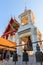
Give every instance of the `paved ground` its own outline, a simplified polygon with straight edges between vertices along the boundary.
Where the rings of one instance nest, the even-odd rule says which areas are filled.
[[[35,56],[33,55],[33,56],[29,56],[29,62],[27,63],[27,65],[41,65],[40,63],[38,63],[36,64]],[[8,62],[4,60],[3,64],[2,61],[0,61],[0,65],[15,65],[14,62],[12,61],[12,58]],[[26,65],[24,62],[22,62],[22,57],[19,57],[18,61],[16,65]],[[42,65],[43,65],[43,64]]]

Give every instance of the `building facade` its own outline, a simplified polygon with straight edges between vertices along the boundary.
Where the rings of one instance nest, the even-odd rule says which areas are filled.
[[[32,43],[34,42],[42,40],[41,39],[41,33],[37,28],[35,25],[35,21],[34,20],[35,18],[33,12],[30,10],[25,9],[25,11],[21,14],[19,15],[20,23],[19,25],[18,21],[11,19],[10,22],[7,27],[3,35],[1,35],[9,40],[14,42],[15,41],[16,41],[18,48],[17,46],[17,51],[18,55],[22,55],[22,53],[24,50],[25,48],[30,55],[34,54],[37,50],[36,49],[36,45],[37,43]],[[40,42],[38,42],[39,46],[41,47],[42,43]],[[11,23],[11,21],[12,21],[12,22]],[[19,45],[21,46],[18,46]]]
[[[16,34],[16,37],[17,41],[16,41],[18,45],[24,45],[17,48],[17,52],[18,52],[20,56],[25,48],[26,49],[30,55],[31,55],[37,51],[36,48],[37,43],[32,43],[34,42],[42,40],[41,39],[41,33],[40,32],[35,25],[34,18],[35,18],[33,12],[30,10],[25,9],[25,11],[21,14],[19,16],[20,22],[20,26]],[[38,43],[41,48],[42,43],[43,42],[38,42]],[[25,46],[25,44],[26,44],[26,45]],[[29,47],[29,45],[30,45],[30,46]]]

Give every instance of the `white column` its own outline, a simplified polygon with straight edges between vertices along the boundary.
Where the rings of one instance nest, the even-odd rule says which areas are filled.
[[[8,36],[8,40],[10,40],[10,33]]]
[[[20,45],[20,40],[19,36],[16,32],[16,40],[17,46],[19,45]],[[16,48],[18,49],[17,50],[18,55],[20,55],[22,54],[21,47],[22,46],[20,46]]]
[[[29,21],[29,25],[33,24],[32,23],[31,14],[28,15]]]
[[[12,36],[11,37],[9,33],[8,40],[13,41],[13,37]]]
[[[37,28],[34,27],[31,32],[32,32],[32,42],[34,42],[38,41],[37,32]],[[37,50],[36,49],[36,44],[38,43],[33,43],[33,48],[34,54]]]
[[[37,39],[37,35],[32,35],[32,42],[34,42],[39,41]],[[33,51],[36,52],[37,51],[36,48],[36,44],[38,43],[34,43],[32,44],[33,46]]]
[[[13,37],[13,42],[16,42],[16,35],[11,36]]]

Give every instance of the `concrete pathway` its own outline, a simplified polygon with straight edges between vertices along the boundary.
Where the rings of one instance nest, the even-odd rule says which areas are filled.
[[[40,63],[36,63],[35,55],[31,55],[33,56],[29,56],[29,63],[28,61],[27,65],[41,65]],[[1,60],[0,62],[0,65],[15,65],[15,64],[12,60],[12,59],[11,57],[9,61],[6,61],[4,60],[3,64]],[[22,57],[19,57],[18,62],[17,61],[16,65],[26,65],[25,62],[22,61]],[[43,62],[42,64],[43,65]]]

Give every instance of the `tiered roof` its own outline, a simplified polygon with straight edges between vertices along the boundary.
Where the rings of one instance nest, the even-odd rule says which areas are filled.
[[[4,36],[8,36],[10,34],[11,35],[16,33],[19,27],[19,24],[17,20],[12,18],[11,18],[8,25],[7,26],[2,36],[3,37]]]

